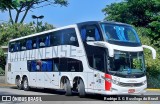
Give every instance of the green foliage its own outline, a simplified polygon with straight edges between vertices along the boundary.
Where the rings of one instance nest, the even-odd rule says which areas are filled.
[[[151,43],[151,40],[148,36],[147,38],[147,34],[150,34],[151,30],[150,32],[150,29],[144,28],[142,27],[140,28],[141,27],[137,28],[137,31],[141,40],[142,44],[148,45],[154,47],[156,49],[157,53],[156,55],[157,55],[156,59],[154,60],[152,59],[152,55],[150,54],[152,54],[150,50],[144,49],[145,59],[145,61],[147,73],[148,87],[153,88],[160,88],[160,83],[159,85],[160,81],[159,83],[160,79],[160,50],[157,50],[160,48],[153,46],[155,45]]]
[[[136,26],[149,26],[147,25],[153,21],[157,20],[157,17],[159,17],[160,7],[160,1],[158,0],[125,0],[125,1],[118,3],[114,3],[110,5],[108,5],[102,10],[106,15],[107,13],[107,18],[106,16],[105,20],[115,20],[115,21],[127,23],[132,24]]]

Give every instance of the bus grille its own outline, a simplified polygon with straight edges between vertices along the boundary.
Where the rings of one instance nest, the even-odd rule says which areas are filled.
[[[120,82],[119,85],[123,87],[138,87],[143,85],[143,83],[124,83]]]

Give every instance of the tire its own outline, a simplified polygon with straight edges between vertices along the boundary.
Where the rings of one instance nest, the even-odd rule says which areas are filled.
[[[71,96],[72,94],[72,92],[70,83],[68,79],[66,79],[66,81],[64,85],[64,90],[66,91],[65,95],[67,96]]]
[[[20,78],[17,78],[16,80],[16,84],[18,89],[21,90],[23,89],[22,80],[21,82]]]
[[[30,89],[28,82],[28,78],[26,76],[23,81],[23,87],[25,91],[31,90]]]
[[[82,97],[80,98],[85,97],[86,94],[85,89],[84,83],[81,78],[79,81],[78,87],[79,97]]]

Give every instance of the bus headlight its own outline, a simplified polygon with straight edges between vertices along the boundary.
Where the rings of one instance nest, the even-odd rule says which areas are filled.
[[[119,85],[119,81],[115,80],[112,79],[112,83],[118,85]]]
[[[147,82],[147,80],[146,80],[142,82],[144,86]]]

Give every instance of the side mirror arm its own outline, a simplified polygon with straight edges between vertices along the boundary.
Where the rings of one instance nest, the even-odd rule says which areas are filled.
[[[143,48],[146,48],[151,50],[152,51],[152,55],[153,59],[156,59],[156,51],[153,47],[146,45],[142,45]]]

